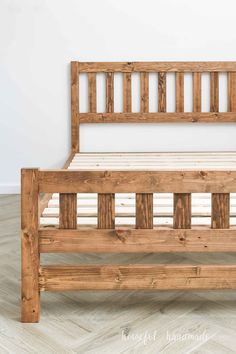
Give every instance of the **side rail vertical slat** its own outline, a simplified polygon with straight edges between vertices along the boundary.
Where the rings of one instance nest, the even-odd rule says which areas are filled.
[[[152,229],[153,227],[153,194],[149,193],[137,193],[136,196],[136,228],[139,229]]]
[[[236,73],[234,72],[228,72],[228,112],[236,112]]]
[[[226,229],[230,227],[230,194],[228,193],[213,193],[212,196],[212,212],[211,225],[213,229]]]
[[[176,75],[176,112],[184,112],[184,73],[182,72],[177,72]]]
[[[60,193],[59,202],[60,209],[59,214],[59,228],[64,229],[76,229],[77,227],[77,194],[75,193]]]
[[[191,227],[191,193],[175,193],[174,196],[174,204],[173,223],[173,227],[176,229],[190,229]]]
[[[115,194],[98,194],[98,228],[101,229],[114,229],[115,227]]]
[[[39,266],[39,251],[38,228],[39,221],[38,198],[38,169],[23,169],[21,176],[21,226],[22,230],[21,237],[21,275],[22,279],[21,300],[21,322],[38,322],[40,314],[40,307],[39,284],[38,280]]]

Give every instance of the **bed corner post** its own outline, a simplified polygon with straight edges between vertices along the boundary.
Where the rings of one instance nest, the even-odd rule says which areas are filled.
[[[39,274],[39,242],[38,238],[39,218],[39,210],[38,206],[39,196],[38,169],[36,168],[30,168],[28,169],[22,169],[21,174],[21,250],[21,321],[29,323],[38,322],[40,313]]]
[[[78,115],[79,111],[79,79],[78,75],[79,69],[79,62],[75,61],[72,61],[71,64],[71,149],[73,153],[79,152],[79,119]]]

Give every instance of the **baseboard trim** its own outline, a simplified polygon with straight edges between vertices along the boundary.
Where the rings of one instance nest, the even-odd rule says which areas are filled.
[[[20,184],[0,184],[0,194],[20,194]]]

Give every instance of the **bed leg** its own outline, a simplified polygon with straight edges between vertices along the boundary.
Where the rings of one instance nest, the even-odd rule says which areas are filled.
[[[38,282],[39,264],[39,258],[38,225],[39,221],[38,198],[39,195],[38,190],[38,169],[22,169],[21,180],[21,225],[22,229],[21,236],[21,283],[22,281],[21,290],[21,321],[31,323],[39,321],[40,307],[39,280]]]

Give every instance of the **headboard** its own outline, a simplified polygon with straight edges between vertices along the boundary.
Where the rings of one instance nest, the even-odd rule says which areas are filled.
[[[143,123],[198,122],[236,122],[236,62],[83,62],[73,61],[71,64],[71,132],[72,152],[79,152],[79,125],[83,123],[126,123],[139,122]],[[97,113],[97,101],[96,74],[101,72],[106,74],[106,113]],[[88,113],[80,113],[79,108],[79,73],[86,73],[88,76]],[[114,112],[114,77],[115,73],[123,73],[123,112]],[[149,73],[156,73],[158,77],[158,111],[149,113]],[[167,89],[166,80],[166,76],[168,72],[175,72],[175,112],[166,112],[166,106]],[[209,112],[202,112],[201,101],[202,90],[201,77],[204,72],[210,73],[210,108]],[[184,112],[184,79],[185,73],[192,73],[192,78],[193,105],[192,112]],[[219,112],[219,72],[227,72],[227,112]],[[132,73],[140,72],[140,112],[132,112]]]

